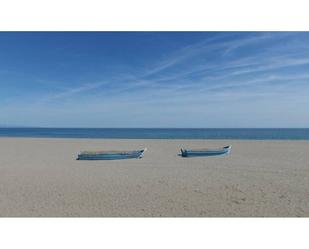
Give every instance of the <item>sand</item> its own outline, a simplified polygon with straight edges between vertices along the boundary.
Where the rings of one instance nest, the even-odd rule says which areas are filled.
[[[109,139],[58,139],[36,138],[0,138],[0,216],[5,217],[142,217],[282,217],[309,217],[309,141],[254,141],[232,140],[131,140]],[[74,159],[80,150],[105,149],[137,149],[145,147],[149,148],[143,159],[137,159],[106,161],[78,161]],[[193,148],[222,146],[232,144],[232,153],[228,156],[200,158],[183,158],[177,155],[181,146]]]

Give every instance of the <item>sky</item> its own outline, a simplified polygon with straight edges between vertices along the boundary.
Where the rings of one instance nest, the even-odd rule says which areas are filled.
[[[309,32],[0,32],[0,126],[71,127],[150,127],[200,128],[287,127],[309,127]]]

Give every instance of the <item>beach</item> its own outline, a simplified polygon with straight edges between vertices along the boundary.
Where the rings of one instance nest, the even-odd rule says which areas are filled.
[[[309,141],[283,140],[207,140],[155,139],[76,139],[54,138],[9,138],[1,137],[0,142],[0,217],[7,217],[309,217]],[[146,148],[148,149],[142,159],[115,160],[109,161],[76,161],[77,153],[84,150],[131,150]],[[232,144],[231,154],[227,156],[188,158],[183,158],[178,155],[181,147],[194,148],[217,147]]]

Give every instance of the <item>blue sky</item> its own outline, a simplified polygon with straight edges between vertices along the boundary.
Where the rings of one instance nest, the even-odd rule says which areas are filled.
[[[35,32],[0,32],[0,125],[60,127],[309,127],[309,33],[287,32],[77,32]]]

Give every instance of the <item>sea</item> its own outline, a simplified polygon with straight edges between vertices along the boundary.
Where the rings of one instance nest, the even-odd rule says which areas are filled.
[[[0,137],[22,137],[45,138],[87,138],[98,139],[102,138],[117,139],[234,139],[257,140],[309,140],[309,128],[0,128]]]

